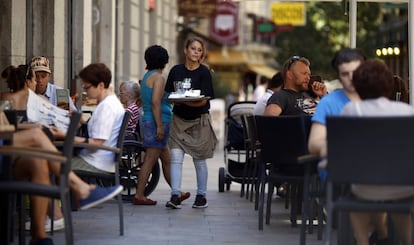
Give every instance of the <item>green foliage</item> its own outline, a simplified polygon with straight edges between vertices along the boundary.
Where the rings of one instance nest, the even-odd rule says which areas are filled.
[[[297,55],[306,57],[310,60],[312,74],[321,75],[323,79],[331,80],[335,78],[335,74],[331,66],[331,60],[335,52],[344,47],[349,47],[349,16],[346,12],[343,3],[339,2],[309,2],[307,5],[307,25],[302,27],[295,27],[292,31],[279,34],[277,38],[276,45],[279,51],[277,61],[281,66],[290,56]],[[374,3],[359,2],[357,6],[357,47],[362,49],[368,57],[374,57],[375,53],[375,37],[379,28],[381,17],[381,11],[380,4]]]

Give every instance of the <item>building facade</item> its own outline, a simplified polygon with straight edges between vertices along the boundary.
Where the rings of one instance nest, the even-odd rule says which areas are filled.
[[[113,71],[113,85],[116,91],[120,82],[131,79],[140,80],[145,72],[144,52],[147,47],[154,44],[162,45],[169,51],[170,59],[169,65],[175,65],[177,53],[176,46],[177,32],[176,28],[177,10],[176,1],[162,0],[89,0],[82,1],[69,0],[1,0],[0,5],[0,63],[0,69],[2,70],[9,65],[17,65],[30,62],[31,57],[41,55],[50,59],[54,83],[62,87],[70,89],[72,95],[76,93],[80,94],[81,86],[77,75],[81,68],[93,62],[103,62]],[[0,82],[0,90],[5,91],[7,89],[4,82]]]

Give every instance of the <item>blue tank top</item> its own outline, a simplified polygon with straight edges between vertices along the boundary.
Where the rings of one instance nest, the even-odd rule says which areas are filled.
[[[154,121],[154,117],[152,109],[152,98],[153,88],[148,87],[146,83],[147,79],[152,73],[156,72],[156,70],[150,70],[145,74],[141,83],[141,97],[143,104],[143,108],[144,114],[142,120],[145,121],[149,121],[153,122]],[[164,93],[164,94],[161,101],[161,114],[162,112],[161,118],[163,122],[171,122],[172,118],[172,104],[167,101],[168,95],[168,93]]]

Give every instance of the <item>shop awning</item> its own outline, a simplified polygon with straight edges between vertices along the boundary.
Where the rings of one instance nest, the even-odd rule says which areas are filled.
[[[247,69],[260,75],[268,78],[271,79],[278,71],[275,69],[266,65],[254,65],[248,64],[247,67]]]
[[[213,51],[209,51],[208,54],[208,63],[211,65],[234,65],[247,64],[248,62],[248,56],[246,52],[229,50],[224,51],[220,50],[215,50]]]
[[[242,65],[245,67],[245,71],[250,71],[258,74],[259,75],[264,76],[270,79],[273,75],[277,73],[277,70],[267,65],[263,54],[257,52],[253,52],[233,50],[221,49],[223,50],[213,50],[208,52],[208,64],[213,67],[216,66],[237,66]]]

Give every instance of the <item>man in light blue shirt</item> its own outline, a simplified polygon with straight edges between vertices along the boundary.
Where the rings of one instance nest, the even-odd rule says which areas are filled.
[[[326,117],[340,114],[344,106],[350,101],[358,100],[359,97],[352,83],[352,76],[353,72],[366,58],[360,49],[355,49],[347,48],[341,50],[336,53],[332,61],[332,66],[336,71],[343,88],[335,91],[323,97],[319,103],[312,118],[312,124],[308,144],[309,152],[318,155],[322,157],[326,157],[326,139],[327,135],[326,128]]]
[[[50,68],[49,61],[46,57],[41,56],[37,56],[32,58],[31,65],[31,69],[35,72],[36,76],[37,85],[36,86],[36,93],[44,96],[54,105],[58,106],[57,93],[57,89],[64,89],[51,83],[50,82],[52,72]],[[69,95],[69,98],[68,96],[69,106],[71,110],[77,110]]]

